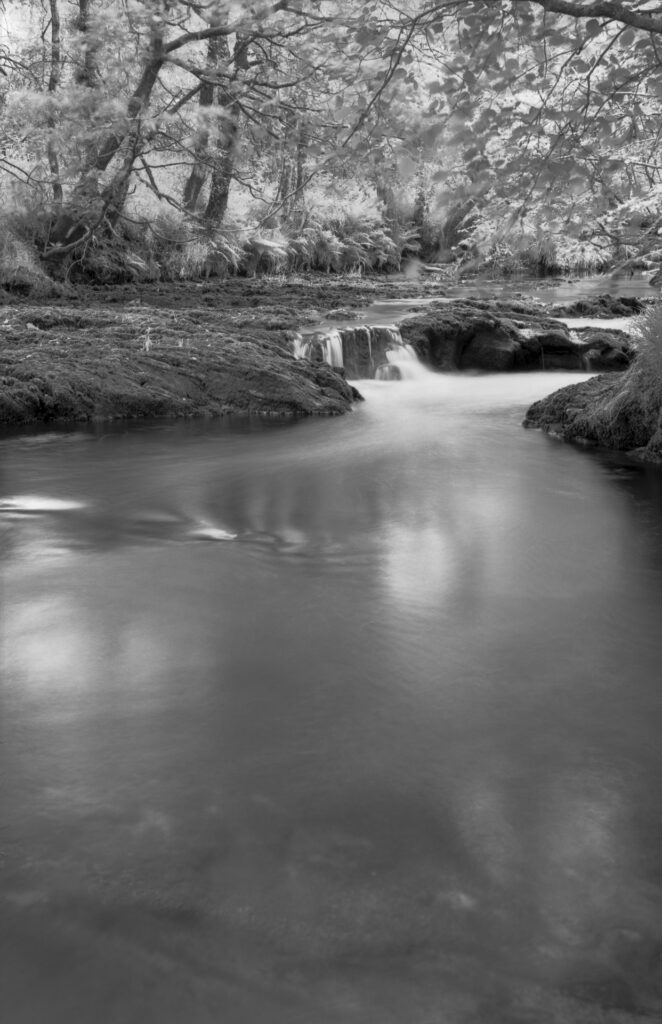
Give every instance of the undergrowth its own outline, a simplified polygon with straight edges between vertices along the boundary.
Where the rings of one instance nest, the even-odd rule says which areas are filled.
[[[308,219],[297,229],[279,226],[257,228],[242,224],[228,223],[216,231],[196,224],[191,219],[173,210],[149,219],[136,211],[115,225],[102,225],[76,247],[48,245],[48,228],[43,238],[43,221],[37,222],[28,210],[0,216],[0,285],[9,289],[34,288],[43,280],[55,279],[67,282],[91,280],[105,284],[182,280],[304,272],[319,272],[343,274],[386,273],[400,270],[403,260],[419,252],[418,231],[409,224],[337,216],[331,220]]]
[[[571,239],[543,238],[524,233],[515,238],[481,238],[478,228],[462,237],[459,223],[469,224],[472,213],[453,211],[450,224],[435,229],[428,223],[419,226],[401,216],[388,218],[375,210],[348,210],[304,211],[296,225],[252,226],[244,220],[228,221],[216,231],[175,210],[130,209],[117,225],[102,224],[76,248],[49,246],[49,219],[46,213],[25,207],[0,215],[0,287],[15,290],[38,291],[54,279],[64,282],[92,281],[108,284],[149,282],[316,272],[363,275],[399,272],[410,260],[442,260],[462,275],[487,274],[494,276],[588,273],[605,269],[609,264],[602,249]],[[436,251],[431,242],[433,236],[438,239]]]

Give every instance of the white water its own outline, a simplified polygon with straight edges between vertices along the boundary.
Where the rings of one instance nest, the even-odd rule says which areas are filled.
[[[343,347],[342,338],[339,331],[334,329],[324,338],[326,356],[326,360],[332,367],[343,367],[344,363],[343,358]]]
[[[425,367],[420,361],[413,348],[409,345],[401,343],[396,347],[386,352],[386,357],[390,365],[396,367],[402,380],[423,380],[428,377],[434,376],[433,372]],[[378,368],[376,379],[382,379]]]
[[[296,359],[308,358],[307,354],[310,350],[310,340],[305,338],[298,332],[293,340],[293,354]]]
[[[371,358],[373,341],[386,333],[389,347],[385,353],[387,365],[376,366],[374,378],[382,382],[398,380],[423,380],[433,372],[424,366],[411,346],[404,344],[398,325],[377,323],[369,325],[353,325],[344,329],[347,338],[343,342],[343,329],[331,328],[325,332],[307,336],[298,335],[293,344],[293,352],[296,358],[310,358],[315,344],[321,345],[324,361],[333,367],[344,367],[343,344],[353,345],[352,336],[362,332],[366,332]],[[569,328],[572,340],[577,344],[582,344],[582,339],[577,330],[586,327],[617,329],[636,337],[641,317],[623,317],[607,319],[558,317],[558,320]],[[530,336],[534,333],[532,329],[521,328],[521,334]],[[406,312],[405,303],[396,299],[391,305],[397,304],[402,306],[402,312]],[[589,360],[583,359],[585,369],[590,372]],[[390,367],[396,368],[398,376],[388,371]],[[388,300],[381,304],[388,308]]]
[[[554,317],[560,322],[566,325],[569,329],[594,328],[606,330],[620,330],[626,333],[632,333],[636,327],[641,318],[637,316],[633,317],[598,318],[586,317]]]
[[[296,358],[311,358],[315,345],[321,345],[324,361],[333,367],[344,367],[343,344],[353,344],[352,334],[366,332],[371,361],[373,353],[373,339],[377,338],[383,342],[385,334],[389,346],[385,353],[389,365],[398,369],[399,378],[392,377],[384,367],[377,367],[375,374],[376,380],[422,380],[432,372],[423,365],[412,347],[404,343],[399,328],[394,325],[359,325],[346,332],[349,336],[344,343],[341,331],[334,328],[323,334],[318,333],[305,337],[299,334],[293,341],[293,353]]]

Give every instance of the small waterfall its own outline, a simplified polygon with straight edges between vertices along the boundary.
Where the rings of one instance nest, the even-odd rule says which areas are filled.
[[[376,379],[393,379],[393,370],[397,371],[400,380],[419,380],[429,376],[430,372],[419,360],[412,346],[401,342],[398,346],[386,351],[387,364],[377,368]]]
[[[343,341],[341,331],[334,329],[324,334],[318,333],[304,337],[300,334],[296,335],[292,343],[293,356],[298,359],[321,360],[334,367],[342,368],[344,364],[343,353]]]
[[[341,332],[335,328],[322,340],[325,350],[325,361],[334,367],[344,367],[343,352],[343,344]]]
[[[304,336],[298,333],[292,343],[294,357],[323,361],[334,367],[345,368],[350,379],[406,380],[421,379],[430,373],[420,362],[413,348],[404,343],[399,329],[395,326],[375,326],[359,325],[341,329],[333,329]]]
[[[297,359],[309,358],[310,346],[310,341],[303,338],[301,334],[297,333],[293,340],[293,356]]]
[[[404,345],[400,330],[396,327],[386,326],[388,327],[380,327],[371,329],[380,337],[386,339],[387,348],[391,347],[395,349]]]

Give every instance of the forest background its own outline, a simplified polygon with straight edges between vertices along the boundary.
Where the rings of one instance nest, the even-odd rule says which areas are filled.
[[[659,153],[662,97],[662,4],[651,0],[402,0],[256,0],[252,4],[223,0],[5,0],[0,9],[0,286],[30,289],[41,277],[102,282],[168,280],[243,274],[318,271],[362,274],[430,263],[501,272],[570,272],[618,266],[657,267],[662,258],[662,166]]]

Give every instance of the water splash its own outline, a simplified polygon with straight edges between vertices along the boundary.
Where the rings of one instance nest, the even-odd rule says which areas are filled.
[[[402,343],[395,347],[386,351],[387,364],[379,367],[375,375],[377,379],[393,379],[392,371],[395,369],[400,380],[420,380],[431,376],[432,372],[421,363],[414,349],[408,344]]]
[[[431,373],[420,362],[413,348],[404,343],[399,327],[393,325],[359,325],[341,329],[332,329],[325,333],[317,333],[306,336],[298,334],[293,341],[293,353],[295,357],[323,361],[334,367],[344,367],[351,378],[356,379],[374,378],[380,380],[406,380],[421,379]]]
[[[305,339],[300,333],[296,333],[292,343],[293,345],[293,354],[296,359],[309,358],[310,343],[310,339]]]

